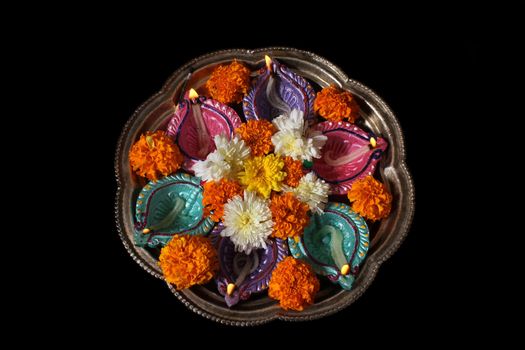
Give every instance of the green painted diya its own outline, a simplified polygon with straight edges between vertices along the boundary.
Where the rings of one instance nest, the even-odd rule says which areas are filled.
[[[324,213],[313,215],[299,242],[290,238],[288,241],[291,253],[294,257],[306,260],[314,269],[316,273],[326,276],[333,282],[338,284],[346,290],[350,290],[359,271],[359,267],[365,258],[369,245],[369,231],[365,220],[344,203],[328,203]]]
[[[211,231],[214,225],[211,219],[203,216],[203,207],[202,203],[203,189],[198,178],[180,172],[155,181],[151,181],[142,189],[137,198],[135,215],[136,219],[134,238],[136,245],[153,247],[167,244],[175,234],[203,235]]]

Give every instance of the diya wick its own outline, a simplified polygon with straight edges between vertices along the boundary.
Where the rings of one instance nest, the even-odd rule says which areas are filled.
[[[235,279],[234,283],[228,283],[227,288],[227,295],[231,295],[234,291],[236,287],[242,284],[248,275],[254,271],[258,267],[259,263],[259,258],[257,252],[253,250],[249,255],[243,254],[236,254],[234,258],[233,265],[234,272],[237,274],[237,278]],[[241,268],[238,266],[243,259],[245,261],[244,266]]]
[[[276,80],[275,75],[272,68],[272,62],[271,58],[267,55],[265,55],[265,61],[267,69],[269,75],[268,82],[266,88],[266,96],[268,101],[272,107],[280,111],[280,114],[284,114],[288,115],[291,111],[290,106],[283,101],[277,93],[275,86],[276,84]]]
[[[355,160],[359,158],[377,146],[377,142],[375,138],[371,137],[368,144],[361,147],[355,151],[345,156],[340,157],[335,159],[331,157],[333,151],[329,150],[326,154],[324,159],[326,164],[333,166],[338,166],[350,163]]]
[[[201,104],[198,93],[192,88],[191,88],[188,95],[191,105],[192,114],[195,122],[198,139],[199,149],[198,153],[199,157],[204,158],[206,157],[210,145],[210,141],[209,132],[205,123],[202,115]]]

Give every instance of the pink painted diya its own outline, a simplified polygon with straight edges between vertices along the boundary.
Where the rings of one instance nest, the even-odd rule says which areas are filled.
[[[331,193],[337,195],[345,195],[350,189],[353,182],[366,176],[373,175],[379,160],[387,147],[387,143],[382,137],[377,137],[372,133],[367,133],[355,125],[347,122],[337,122],[325,121],[314,126],[313,128],[320,131],[328,138],[326,143],[323,148],[322,157],[313,161],[313,171],[321,178],[331,185]]]
[[[234,130],[241,125],[241,120],[237,113],[230,107],[215,100],[197,94],[192,88],[190,91],[185,94],[185,98],[177,105],[176,110],[169,123],[167,129],[167,135],[175,141],[185,158],[181,168],[190,173],[193,173],[192,166],[197,161],[206,159],[207,155],[215,150],[214,137],[221,134],[225,135],[229,138],[233,137]]]

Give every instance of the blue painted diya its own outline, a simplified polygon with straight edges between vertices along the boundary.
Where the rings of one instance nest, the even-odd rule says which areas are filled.
[[[259,76],[248,94],[244,97],[242,105],[244,114],[247,120],[252,119],[264,119],[271,120],[283,114],[288,114],[294,109],[298,109],[304,112],[305,119],[313,123],[314,118],[313,107],[315,97],[315,92],[311,85],[304,78],[293,72],[289,68],[275,60],[272,60],[266,55],[266,67],[259,69]]]
[[[267,289],[273,271],[278,263],[288,256],[288,248],[286,242],[280,239],[272,239],[267,242],[267,247],[255,250],[248,255],[241,252],[236,252],[234,245],[229,238],[220,236],[223,226],[220,222],[209,237],[217,248],[220,265],[220,272],[216,279],[217,286],[219,293],[223,296],[228,307],[231,307],[236,304],[241,300],[247,300],[253,293],[257,293]]]
[[[340,285],[343,289],[350,290],[359,271],[359,267],[365,258],[369,245],[369,233],[367,225],[364,219],[356,213],[346,204],[330,202],[322,214],[315,214],[311,217],[310,224],[306,227],[303,235],[298,243],[293,239],[287,239],[293,257],[306,260],[313,268],[316,273],[327,276],[329,280]]]
[[[136,245],[153,247],[167,244],[175,234],[182,234],[199,235],[206,234],[212,230],[214,223],[211,219],[203,216],[202,194],[203,190],[200,184],[200,179],[180,172],[149,183],[139,193],[136,204],[134,240]]]

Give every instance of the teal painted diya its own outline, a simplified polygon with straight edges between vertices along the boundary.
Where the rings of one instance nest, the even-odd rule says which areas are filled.
[[[175,234],[201,235],[206,234],[212,230],[214,223],[211,219],[203,216],[202,194],[203,190],[199,178],[180,172],[149,183],[140,191],[136,204],[136,220],[134,238],[136,245],[153,247],[167,244]]]
[[[326,276],[331,281],[338,284],[346,290],[350,290],[359,271],[359,267],[365,258],[369,245],[369,231],[365,220],[351,209],[347,204],[330,202],[322,213],[313,215],[310,220],[310,224],[306,227],[303,235],[298,243],[293,239],[288,239],[289,247],[293,257],[306,260],[318,274]]]

